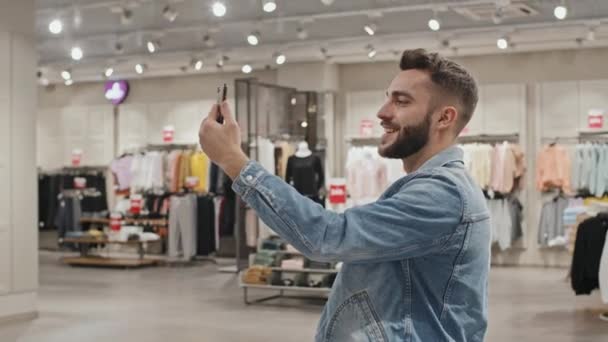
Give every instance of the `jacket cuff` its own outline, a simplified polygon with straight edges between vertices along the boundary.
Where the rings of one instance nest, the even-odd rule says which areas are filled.
[[[269,173],[257,162],[250,159],[243,168],[240,173],[238,177],[233,180],[232,188],[241,198],[245,199],[251,190],[254,189],[264,175]]]

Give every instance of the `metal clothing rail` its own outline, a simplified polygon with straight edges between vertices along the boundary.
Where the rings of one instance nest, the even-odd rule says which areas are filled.
[[[345,139],[347,143],[352,146],[377,146],[381,141],[381,137],[349,137]]]
[[[518,133],[513,133],[511,134],[491,134],[469,135],[461,136],[457,138],[458,143],[492,143],[501,142],[505,141],[513,143],[518,143],[520,139]]]

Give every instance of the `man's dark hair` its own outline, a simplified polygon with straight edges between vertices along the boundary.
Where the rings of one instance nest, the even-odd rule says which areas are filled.
[[[423,49],[417,49],[413,50],[405,50],[400,61],[400,69],[404,71],[414,69],[428,72],[433,83],[442,91],[448,95],[454,96],[460,102],[459,121],[458,130],[462,130],[470,120],[475,109],[478,99],[478,91],[475,80],[462,66],[435,53],[430,53]]]

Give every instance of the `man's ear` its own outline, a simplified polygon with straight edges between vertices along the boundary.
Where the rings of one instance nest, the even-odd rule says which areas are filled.
[[[444,106],[446,107],[442,107],[440,112],[439,113],[439,117],[438,124],[440,129],[447,128],[454,126],[455,126],[458,119],[458,111],[456,107],[452,106]]]

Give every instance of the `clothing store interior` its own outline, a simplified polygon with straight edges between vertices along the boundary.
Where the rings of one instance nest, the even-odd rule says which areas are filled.
[[[463,149],[463,164],[485,195],[491,223],[491,264],[488,284],[486,341],[608,341],[608,39],[608,1],[600,0],[71,0],[0,0],[0,300],[0,341],[312,341],[325,303],[344,263],[340,261],[313,260],[279,236],[234,191],[230,177],[201,150],[198,127],[214,105],[225,97],[240,128],[244,154],[327,210],[342,213],[376,201],[392,183],[406,176],[402,160],[381,158],[377,149],[384,131],[376,115],[387,100],[387,88],[399,70],[399,59],[405,49],[423,48],[457,62],[469,71],[477,81],[479,98],[474,114],[455,142]]]

